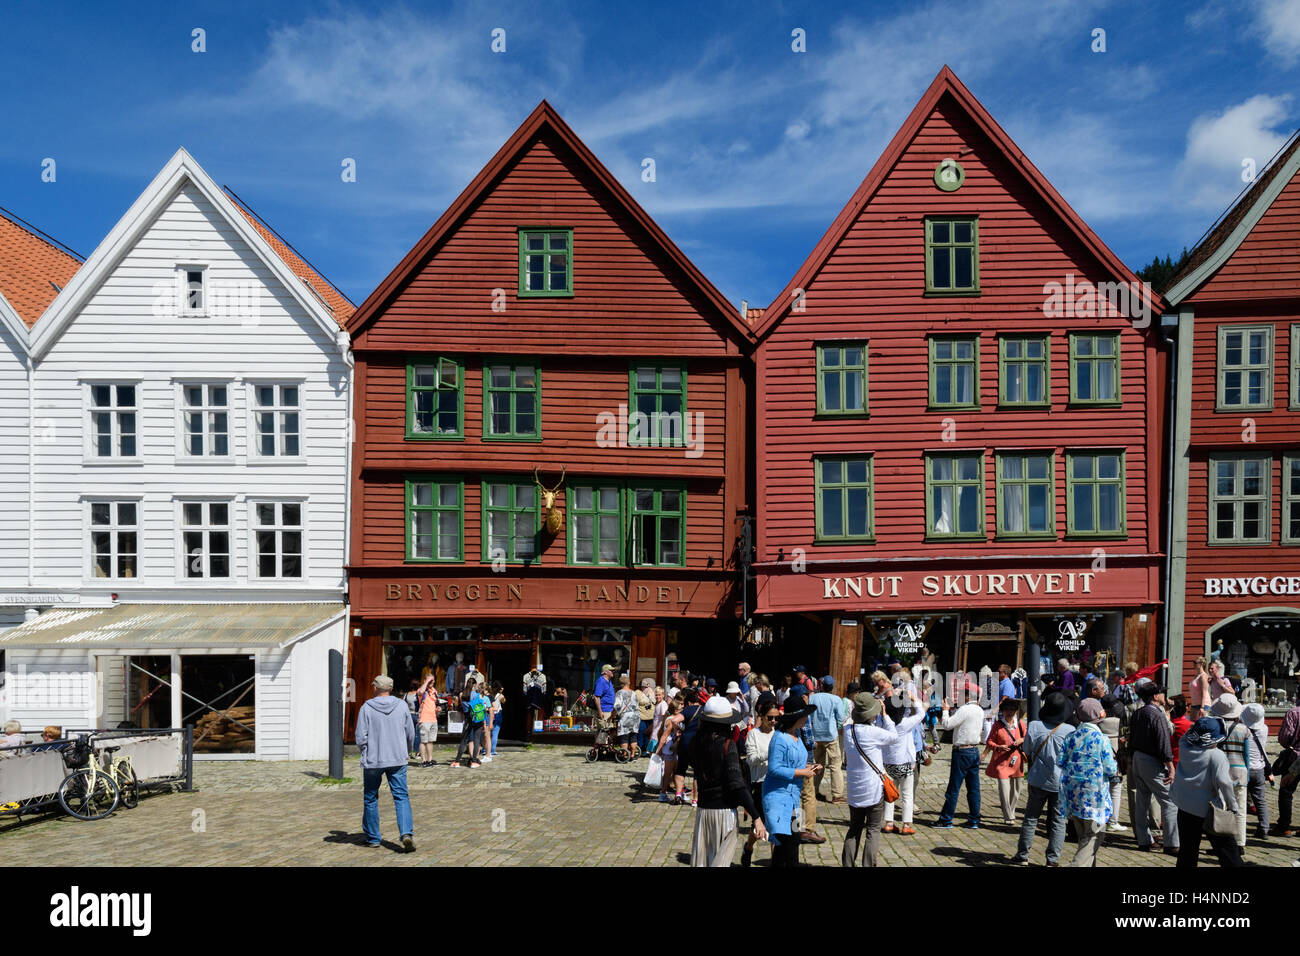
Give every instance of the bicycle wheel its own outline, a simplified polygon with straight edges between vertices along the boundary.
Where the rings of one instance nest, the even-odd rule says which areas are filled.
[[[593,763],[599,759],[600,753],[598,748],[593,747],[588,750],[585,756],[586,762]]]
[[[123,808],[132,809],[138,805],[139,793],[138,779],[132,767],[128,763],[118,764],[115,770],[114,776]]]
[[[91,770],[83,769],[73,773],[63,780],[58,791],[59,803],[68,814],[78,819],[88,821],[97,820],[107,816],[115,809],[119,801],[118,789],[110,777],[101,773],[92,774]]]
[[[622,748],[616,748],[614,754],[616,762],[620,764],[626,764],[632,759],[630,752]]]

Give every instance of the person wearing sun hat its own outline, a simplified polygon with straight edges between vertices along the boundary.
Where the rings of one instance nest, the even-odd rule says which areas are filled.
[[[700,728],[691,746],[691,763],[695,773],[698,800],[690,864],[695,867],[727,867],[731,865],[736,845],[737,827],[736,807],[741,805],[755,822],[755,831],[761,840],[765,835],[761,812],[756,806],[742,774],[739,759],[739,750],[732,737],[732,727],[745,721],[745,716],[736,711],[723,696],[713,696],[704,706],[700,719]]]
[[[1205,833],[1205,824],[1212,803],[1232,812],[1237,812],[1234,782],[1230,770],[1228,758],[1218,746],[1227,738],[1223,719],[1215,716],[1201,717],[1180,740],[1180,758],[1169,794],[1177,809],[1177,823],[1180,836],[1177,868],[1196,868],[1202,835],[1207,837],[1222,866],[1243,866],[1240,848],[1233,837]]]
[[[1222,693],[1213,703],[1210,709],[1212,716],[1219,717],[1224,723],[1225,739],[1218,747],[1227,758],[1234,787],[1234,797],[1238,807],[1236,842],[1240,848],[1245,848],[1247,831],[1246,797],[1249,777],[1250,753],[1251,749],[1250,732],[1242,718],[1242,705],[1234,694]]]
[[[841,866],[856,867],[859,847],[863,847],[864,866],[874,867],[886,805],[882,780],[885,751],[897,742],[897,729],[893,721],[882,713],[882,702],[871,692],[860,692],[854,697],[851,714],[852,723],[845,726],[842,733],[847,765],[847,800],[849,807],[849,827],[845,837],[841,857]]]
[[[809,763],[808,751],[800,738],[800,731],[815,708],[805,703],[801,696],[792,695],[783,714],[779,719],[769,747],[767,772],[764,778],[762,815],[773,847],[772,866],[788,867],[797,865],[801,834],[792,824],[801,804],[802,783],[816,774],[816,766]]]

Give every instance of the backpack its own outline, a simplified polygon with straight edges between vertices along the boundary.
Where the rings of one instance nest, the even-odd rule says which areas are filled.
[[[485,721],[486,717],[486,705],[483,697],[480,695],[472,699],[471,704],[471,718],[473,723],[481,723]]]

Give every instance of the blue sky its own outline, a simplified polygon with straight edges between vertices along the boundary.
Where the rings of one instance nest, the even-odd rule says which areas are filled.
[[[0,90],[0,203],[87,256],[179,145],[188,148],[219,184],[228,185],[358,303],[402,257],[543,96],[728,297],[766,305],[800,264],[944,62],[951,67],[1102,238],[1133,268],[1194,242],[1241,189],[1243,158],[1262,166],[1300,121],[1300,0],[1201,0],[1141,3],[1041,0],[839,4],[671,2],[325,4],[284,2],[82,4],[5,3],[0,40],[7,81]],[[644,157],[656,159],[656,182],[641,182]],[[42,160],[56,160],[56,182],[41,182]],[[192,52],[192,29],[206,30],[206,52]],[[356,160],[356,183],[339,177],[344,158]],[[490,50],[495,28],[505,29],[506,53]],[[794,29],[806,31],[806,53],[791,51]],[[1106,52],[1091,50],[1096,28],[1105,29]]]

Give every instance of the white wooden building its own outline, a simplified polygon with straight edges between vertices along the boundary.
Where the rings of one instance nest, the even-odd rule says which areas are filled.
[[[77,256],[23,222],[0,212],[0,633],[22,623],[33,600],[35,589],[31,542],[32,444],[37,436],[32,427],[32,369],[29,330],[82,264]],[[0,720],[7,714],[8,690],[4,650],[0,646]]]
[[[38,617],[0,635],[6,661],[9,715],[31,726],[179,726],[228,709],[231,720],[209,721],[195,751],[200,755],[319,760],[327,755],[327,653],[346,650],[345,571],[352,373],[344,322],[353,306],[234,196],[219,188],[185,150],[179,150],[32,327],[34,452],[33,573],[35,589],[52,597]]]

